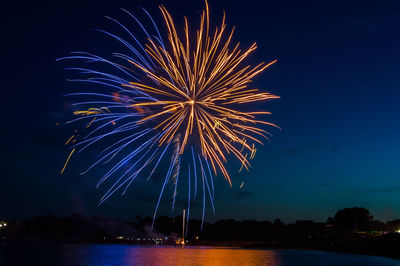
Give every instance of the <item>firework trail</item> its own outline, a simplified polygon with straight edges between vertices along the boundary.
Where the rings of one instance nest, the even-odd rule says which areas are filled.
[[[157,168],[165,162],[169,163],[154,213],[155,217],[166,186],[169,182],[174,186],[172,209],[174,209],[179,177],[183,173],[188,179],[187,220],[189,220],[190,206],[199,194],[198,187],[201,192],[203,209],[202,221],[204,217],[206,197],[209,197],[214,212],[214,176],[220,173],[232,185],[226,166],[228,156],[237,158],[241,164],[240,171],[243,167],[248,170],[250,166],[249,160],[253,158],[256,152],[255,143],[262,144],[260,138],[268,139],[269,134],[260,125],[276,126],[257,117],[271,114],[264,111],[243,112],[243,105],[256,102],[279,98],[272,94],[247,87],[254,77],[276,62],[262,63],[255,66],[241,66],[246,57],[256,49],[255,43],[245,51],[239,50],[239,44],[232,45],[233,29],[227,33],[224,14],[221,25],[213,31],[210,28],[209,7],[206,1],[206,9],[201,13],[199,29],[195,32],[197,38],[191,38],[188,21],[186,17],[183,32],[183,37],[179,35],[173,19],[164,6],[159,6],[167,30],[166,43],[154,21],[147,11],[143,9],[155,35],[151,35],[135,16],[123,9],[122,10],[140,29],[142,34],[146,36],[146,41],[143,46],[129,29],[117,20],[107,17],[125,32],[126,39],[103,30],[99,30],[118,42],[129,53],[113,53],[112,60],[86,52],[74,52],[69,56],[58,60],[78,60],[90,67],[76,67],[67,69],[78,71],[83,78],[69,80],[95,85],[95,90],[67,94],[80,100],[74,104],[76,118],[66,123],[79,123],[86,132],[80,138],[76,132],[66,143],[70,146],[71,152],[62,171],[63,172],[72,153],[78,154],[90,146],[97,144],[100,150],[94,162],[83,174],[99,165],[109,163],[110,167],[97,184],[97,188],[107,180],[112,179],[112,185],[100,200],[100,204],[107,200],[118,189],[125,193],[127,189],[140,174],[146,172],[147,179],[151,178]]]

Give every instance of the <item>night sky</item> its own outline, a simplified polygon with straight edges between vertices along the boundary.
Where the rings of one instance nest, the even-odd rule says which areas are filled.
[[[224,218],[249,219],[274,219],[278,217],[287,222],[297,219],[313,219],[321,222],[341,208],[357,206],[369,208],[376,218],[384,221],[400,218],[400,5],[390,1],[236,1],[216,1],[209,1],[213,26],[220,23],[224,9],[227,13],[228,27],[236,26],[235,41],[240,41],[243,50],[256,40],[259,48],[250,58],[250,63],[279,59],[278,62],[256,79],[254,85],[281,96],[281,99],[266,103],[266,109],[273,113],[268,120],[279,125],[283,130],[271,129],[273,135],[271,142],[259,147],[250,172],[237,173],[237,168],[232,167],[233,189],[219,174],[216,178],[216,216],[207,210],[206,221]],[[61,95],[71,91],[71,84],[65,81],[69,74],[56,59],[76,50],[107,54],[118,50],[121,46],[92,28],[116,29],[104,16],[119,18],[125,17],[119,8],[124,8],[141,17],[140,6],[145,7],[164,29],[158,8],[159,1],[113,1],[57,1],[10,5],[2,7],[2,105],[0,207],[0,218],[21,219],[52,213],[63,216],[78,212],[88,215],[117,216],[129,220],[138,215],[152,215],[161,183],[157,178],[149,182],[138,180],[123,197],[118,192],[102,206],[96,206],[105,188],[96,189],[95,185],[103,170],[99,169],[84,175],[78,175],[91,161],[93,154],[87,153],[72,158],[65,174],[59,174],[69,152],[64,144],[74,128],[56,125],[70,118],[68,103]],[[177,24],[183,27],[183,15],[187,16],[192,24],[197,24],[204,5],[202,0],[162,2],[173,15]],[[171,195],[164,196],[159,214],[171,215]],[[201,204],[196,204],[193,217],[200,218]],[[238,189],[243,180],[244,186]]]

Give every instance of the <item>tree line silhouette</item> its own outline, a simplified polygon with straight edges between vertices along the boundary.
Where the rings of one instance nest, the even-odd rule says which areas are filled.
[[[297,220],[293,223],[286,224],[277,218],[273,222],[267,221],[225,219],[212,223],[205,222],[201,231],[201,220],[190,219],[185,237],[189,245],[203,245],[236,246],[252,248],[299,248],[332,250],[336,251],[382,255],[394,257],[400,257],[400,234],[396,232],[400,227],[400,219],[384,223],[374,219],[369,210],[364,208],[354,207],[340,210],[333,216],[328,218],[326,222],[315,222],[311,220]],[[8,221],[7,228],[0,229],[0,240],[12,243],[26,241],[70,243],[113,243],[136,244],[174,244],[176,239],[182,236],[182,216],[172,217],[163,216],[157,217],[152,228],[152,218],[148,217],[136,216],[133,221],[123,221],[117,218],[91,217],[86,217],[80,214],[75,214],[69,217],[60,218],[53,215],[36,217],[25,221]]]

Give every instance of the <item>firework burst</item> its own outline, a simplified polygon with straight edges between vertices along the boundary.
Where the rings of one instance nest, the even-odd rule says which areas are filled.
[[[183,173],[187,177],[188,191],[188,220],[191,202],[196,197],[198,183],[201,188],[203,207],[203,221],[206,197],[208,193],[213,210],[214,188],[213,176],[221,173],[232,186],[231,179],[226,168],[227,156],[232,155],[240,161],[242,168],[249,169],[250,165],[249,160],[253,158],[256,152],[255,144],[262,144],[260,138],[268,139],[269,133],[258,125],[276,126],[258,117],[271,113],[263,111],[243,111],[243,105],[278,98],[277,96],[248,87],[254,77],[276,62],[262,63],[255,66],[243,66],[243,60],[258,47],[254,44],[244,51],[240,50],[239,44],[232,44],[233,29],[227,33],[224,14],[221,25],[214,30],[210,29],[209,7],[206,1],[206,8],[201,15],[199,28],[196,32],[196,38],[191,38],[187,17],[181,37],[170,14],[162,5],[160,10],[166,26],[167,36],[165,43],[154,21],[148,12],[144,10],[156,34],[152,36],[135,16],[127,11],[123,10],[140,28],[147,40],[144,47],[126,26],[114,19],[109,18],[124,30],[129,40],[105,31],[100,30],[116,40],[129,50],[129,54],[113,53],[113,61],[87,52],[76,52],[69,56],[60,59],[78,59],[98,68],[69,68],[78,71],[86,78],[73,80],[97,85],[95,91],[72,93],[67,96],[87,97],[87,100],[74,103],[74,113],[77,117],[67,123],[81,123],[88,132],[82,137],[72,136],[67,142],[71,149],[69,159],[74,151],[78,153],[96,143],[103,143],[100,152],[93,163],[84,173],[103,163],[111,163],[109,169],[99,181],[97,187],[112,177],[113,183],[101,199],[100,204],[109,198],[116,190],[123,189],[124,194],[133,181],[147,169],[147,180],[151,177],[162,161],[170,161],[154,213],[155,216],[166,185],[171,182],[174,187],[172,206],[174,209],[179,177]],[[99,62],[113,69],[109,71],[100,71]]]

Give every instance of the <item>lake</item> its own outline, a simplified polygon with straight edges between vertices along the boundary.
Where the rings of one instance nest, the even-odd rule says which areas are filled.
[[[0,265],[105,265],[225,265],[296,265],[300,266],[307,265],[388,265],[400,265],[400,260],[381,257],[306,250],[265,250],[226,248],[204,247],[183,247],[118,245],[84,244],[65,244],[67,245],[52,244],[0,244]]]

